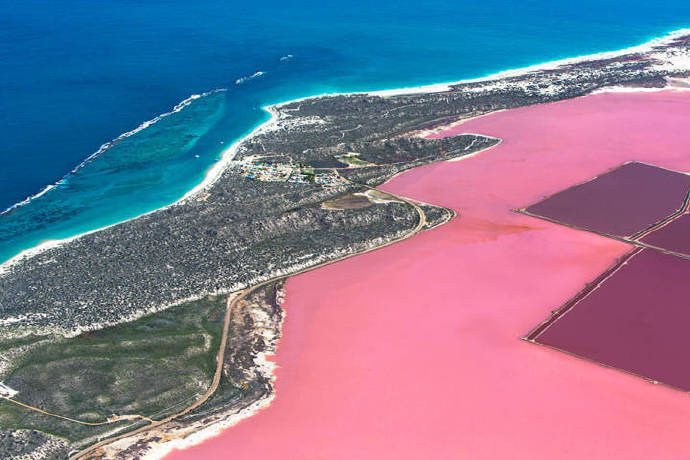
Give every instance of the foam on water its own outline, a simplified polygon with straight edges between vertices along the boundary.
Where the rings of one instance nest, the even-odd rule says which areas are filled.
[[[63,238],[112,224],[165,205],[183,195],[185,191],[185,182],[193,172],[200,181],[205,171],[205,164],[199,162],[200,157],[215,157],[222,148],[220,144],[206,140],[210,147],[196,149],[198,145],[225,114],[226,90],[215,90],[201,94],[195,94],[175,105],[173,109],[150,120],[106,143],[55,184],[47,186],[40,192],[5,210],[0,216],[0,260],[4,260],[45,240]],[[128,197],[147,191],[149,199],[128,204]],[[174,191],[175,183],[183,186]]]
[[[173,107],[172,111],[163,113],[150,120],[144,122],[134,129],[124,133],[112,140],[101,145],[95,152],[90,155],[61,179],[54,184],[48,185],[35,195],[30,196],[0,212],[0,215],[7,214],[19,207],[23,206],[29,203],[33,200],[41,197],[53,189],[68,182],[70,176],[76,173],[91,161],[105,152],[115,144],[151,126],[165,117],[178,112],[188,106],[195,100],[217,92],[227,91],[223,88],[200,94],[194,94],[185,99]]]
[[[242,77],[235,80],[235,85],[240,85],[244,83],[264,75],[266,73],[263,71],[258,71],[248,76]]]
[[[28,1],[17,3],[7,1],[7,14],[0,16],[0,53],[6,65],[0,79],[0,95],[5,107],[0,113],[0,209],[13,209],[0,216],[0,261],[47,239],[66,238],[132,217],[172,203],[201,182],[210,168],[221,159],[223,146],[232,144],[268,118],[261,106],[312,94],[380,90],[489,75],[501,70],[606,49],[619,49],[690,23],[690,5],[677,0],[664,0],[651,10],[646,2],[614,0],[605,5],[589,0],[577,5],[540,1],[517,8],[505,0],[448,6],[446,1],[412,2],[386,0],[353,8],[351,4],[337,1],[300,8],[275,0],[243,5],[242,13],[217,0],[135,5],[116,0],[95,7],[86,0]],[[185,152],[185,122],[196,133],[200,120],[184,119],[185,108],[207,98],[193,96],[167,112],[179,117],[179,130],[164,133],[157,119],[137,125],[189,94],[226,86],[224,114],[208,122],[208,130]],[[132,141],[139,136],[153,138],[155,133],[174,138],[178,148],[151,150]],[[137,151],[119,152],[119,144],[137,146]],[[69,195],[69,206],[48,206]]]

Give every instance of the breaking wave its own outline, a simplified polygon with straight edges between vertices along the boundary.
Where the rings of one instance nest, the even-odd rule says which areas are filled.
[[[142,123],[133,130],[126,132],[103,144],[95,152],[90,155],[64,176],[60,180],[53,184],[45,186],[41,191],[21,201],[16,203],[0,212],[0,216],[7,214],[19,208],[28,204],[32,201],[43,196],[51,190],[66,183],[69,177],[81,169],[87,164],[105,152],[114,145],[131,136],[149,127],[164,118],[180,111],[196,100],[216,93],[226,91],[224,88],[221,88],[199,94],[194,94],[185,99],[177,104],[170,110]]]
[[[262,71],[258,71],[254,73],[254,74],[236,79],[235,81],[235,85],[240,85],[246,82],[261,76],[265,74],[267,72]]]

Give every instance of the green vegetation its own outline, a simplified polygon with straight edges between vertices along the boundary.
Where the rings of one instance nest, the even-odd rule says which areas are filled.
[[[348,154],[346,155],[340,155],[336,157],[339,161],[348,165],[357,166],[368,166],[373,164],[361,159],[355,154]]]
[[[5,350],[22,346],[27,347],[3,382],[19,392],[13,399],[49,412],[86,422],[101,422],[114,415],[138,415],[158,419],[183,408],[207,390],[215,370],[215,359],[222,331],[226,297],[209,297],[159,312],[132,322],[84,334],[73,338],[34,337],[0,341],[0,348]],[[57,435],[76,442],[110,431],[119,426],[139,426],[141,421],[124,421],[95,427],[44,415],[3,400],[0,404],[0,427],[34,429]]]

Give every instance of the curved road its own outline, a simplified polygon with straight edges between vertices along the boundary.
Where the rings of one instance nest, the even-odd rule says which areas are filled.
[[[86,458],[93,453],[97,455],[100,448],[113,442],[142,433],[188,413],[205,403],[218,387],[222,375],[223,365],[230,323],[235,305],[246,298],[252,291],[271,283],[286,278],[352,257],[372,251],[401,241],[411,237],[420,232],[427,223],[426,215],[420,206],[415,202],[407,198],[377,189],[363,184],[353,183],[353,184],[388,195],[391,199],[409,204],[418,212],[419,220],[415,228],[401,237],[375,247],[369,248],[360,252],[343,256],[311,267],[306,268],[286,276],[285,275],[273,278],[251,287],[236,292],[229,295],[224,319],[224,325],[217,358],[217,366],[211,383],[207,391],[192,404],[188,406],[181,411],[159,420],[152,420],[150,424],[114,437],[108,438],[94,444],[82,451],[70,456],[70,460],[74,460]]]

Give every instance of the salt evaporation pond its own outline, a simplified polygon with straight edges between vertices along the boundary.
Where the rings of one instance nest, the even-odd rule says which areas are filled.
[[[644,237],[641,241],[647,244],[682,254],[690,256],[690,214],[684,214],[666,225]]]
[[[690,339],[687,329],[690,322],[690,312],[687,293],[687,281],[690,277],[690,260],[650,249],[644,249],[633,256],[618,268],[598,287],[557,318],[532,340],[610,366],[690,392],[690,368],[686,365]]]
[[[288,279],[284,307],[287,314],[277,354],[276,397],[270,406],[201,445],[171,454],[170,459],[222,458],[261,459],[420,459],[494,458],[567,459],[674,459],[690,457],[690,399],[684,393],[519,339],[632,248],[623,242],[538,219],[512,211],[630,161],[643,161],[676,170],[690,170],[687,146],[690,142],[690,92],[665,92],[600,94],[563,102],[504,111],[467,122],[440,135],[474,132],[503,138],[503,143],[472,158],[422,167],[396,177],[382,188],[402,195],[453,208],[461,215],[447,224],[400,243]]]
[[[630,162],[584,183],[558,193],[527,208],[527,212],[569,225],[593,231],[620,236],[631,236],[649,227],[679,210],[688,192],[690,185],[690,177],[683,173],[672,171],[641,163]]]
[[[688,248],[688,214],[678,215],[685,210],[689,177],[684,173],[671,171],[640,163],[627,163],[592,180],[559,193],[526,209],[529,214],[548,218],[559,223],[620,236],[647,233],[652,226],[653,231],[642,237],[643,242],[652,245],[652,249],[636,248],[599,276],[549,318],[528,334],[527,340],[563,351],[680,389],[690,392],[690,368],[682,364],[690,342],[686,327],[690,322],[690,311],[687,296],[687,281],[690,277],[690,260],[667,252],[681,253]]]

